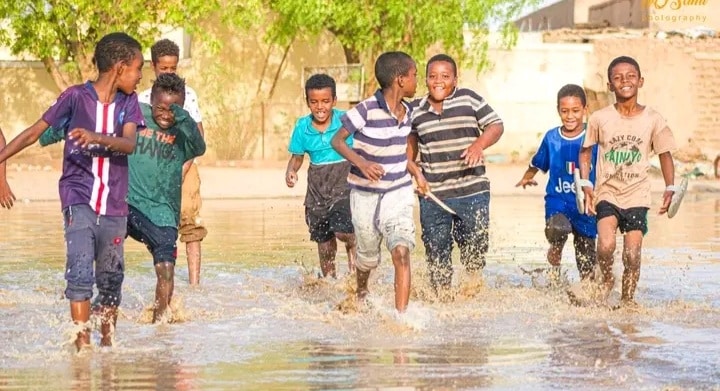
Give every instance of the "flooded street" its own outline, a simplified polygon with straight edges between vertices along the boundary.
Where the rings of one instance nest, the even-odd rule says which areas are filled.
[[[115,347],[74,354],[71,344],[74,335],[64,294],[64,243],[58,202],[20,203],[11,212],[1,210],[0,287],[0,390],[27,389],[93,390],[98,389],[195,389],[302,390],[360,389],[377,390],[474,389],[512,390],[707,389],[720,389],[720,201],[716,194],[688,194],[678,215],[672,220],[656,215],[656,205],[650,213],[636,310],[573,307],[563,292],[545,287],[541,276],[522,272],[546,266],[542,197],[493,197],[491,204],[491,247],[483,281],[467,281],[456,261],[456,301],[445,304],[426,299],[425,265],[421,240],[413,255],[413,293],[406,320],[398,321],[392,311],[392,265],[386,250],[378,273],[371,278],[371,308],[358,311],[347,304],[352,282],[344,277],[334,282],[317,281],[307,273],[318,266],[315,244],[309,241],[300,198],[205,201],[202,215],[210,233],[204,242],[201,288],[189,288],[183,246],[179,247],[174,309],[177,323],[156,325],[148,323],[148,310],[154,295],[155,280],[151,258],[143,246],[129,239],[126,248],[126,276]],[[571,283],[578,279],[570,242],[563,253],[563,266]],[[337,260],[342,275],[348,270],[342,250]],[[619,273],[621,262],[618,253],[615,266]]]

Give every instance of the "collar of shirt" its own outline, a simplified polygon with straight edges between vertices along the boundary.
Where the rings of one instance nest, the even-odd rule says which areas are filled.
[[[306,115],[306,120],[305,133],[309,135],[320,135],[331,132],[342,127],[342,124],[340,118],[341,117],[340,112],[333,107],[330,122],[327,129],[323,132],[319,131],[313,127],[313,118],[312,114]]]
[[[394,113],[391,112],[383,94],[381,89],[379,89],[375,92],[374,96],[378,102],[379,107],[389,114],[393,118],[397,119]],[[406,114],[403,123],[406,122],[410,118],[412,110],[411,106],[403,99],[401,102],[406,108]]]

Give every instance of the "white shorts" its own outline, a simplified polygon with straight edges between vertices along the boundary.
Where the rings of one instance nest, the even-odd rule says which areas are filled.
[[[391,251],[396,247],[402,245],[412,251],[415,245],[415,225],[413,211],[415,200],[414,191],[409,185],[386,193],[377,193],[351,189],[350,200],[352,218],[357,244],[357,268],[362,271],[370,271],[378,266],[381,258],[381,244],[384,238],[387,249]]]

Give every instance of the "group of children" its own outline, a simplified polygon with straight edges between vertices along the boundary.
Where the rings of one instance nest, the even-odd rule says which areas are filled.
[[[298,119],[291,138],[285,182],[293,188],[306,153],[311,156],[304,210],[312,241],[317,242],[322,275],[336,277],[337,239],[345,243],[349,270],[356,273],[358,299],[366,297],[370,272],[379,265],[383,244],[390,252],[394,268],[395,307],[399,314],[407,309],[411,287],[410,254],[416,244],[413,211],[417,193],[420,197],[422,234],[433,288],[440,294],[451,286],[453,241],[458,244],[462,263],[470,274],[482,271],[488,246],[490,184],[485,174],[484,150],[497,142],[504,131],[501,119],[480,95],[457,86],[457,66],[452,58],[442,54],[429,59],[426,71],[427,96],[409,102],[416,94],[418,72],[415,61],[405,53],[397,51],[380,54],[374,66],[379,90],[346,112],[336,109],[336,83],[329,75],[311,75],[304,88],[310,115]],[[72,320],[83,327],[75,340],[78,350],[90,343],[90,331],[86,328],[92,311],[100,316],[102,345],[111,346],[124,276],[123,244],[127,235],[145,244],[152,255],[157,278],[154,321],[163,316],[172,298],[178,235],[186,235],[187,248],[191,284],[199,281],[199,243],[207,232],[197,222],[197,205],[185,216],[183,182],[193,169],[192,160],[206,151],[196,97],[175,72],[179,55],[177,48],[162,40],[152,48],[152,64],[157,78],[149,91],[139,96],[134,92],[142,77],[143,55],[139,42],[124,33],[110,33],[97,42],[93,59],[98,71],[98,79],[66,89],[40,119],[8,143],[0,136],[0,206],[11,208],[14,198],[5,178],[5,161],[40,139],[42,146],[64,140],[63,171],[59,184],[67,247],[66,289]],[[665,120],[655,111],[636,102],[643,81],[638,63],[630,57],[617,57],[608,68],[608,86],[616,97],[616,103],[592,114],[586,128],[587,100],[581,87],[567,84],[558,91],[557,110],[563,124],[548,131],[518,186],[538,185],[533,178],[538,170],[551,174],[546,191],[546,235],[550,245],[548,263],[559,268],[562,248],[572,232],[581,280],[597,279],[608,292],[613,286],[612,266],[617,228],[624,234],[622,302],[632,303],[639,276],[642,240],[647,231],[647,215],[650,205],[649,154],[658,153],[666,185],[660,214],[682,199],[676,190],[671,152],[676,146]],[[195,188],[187,197],[200,200]],[[92,306],[93,284],[99,292]],[[577,167],[581,178],[572,177]],[[594,275],[598,263],[601,276]]]
[[[90,344],[89,320],[92,312],[100,316],[101,346],[110,346],[121,301],[124,276],[124,241],[127,235],[145,244],[153,257],[157,279],[153,322],[165,316],[173,293],[178,234],[186,229],[191,238],[188,243],[202,240],[205,232],[193,233],[181,219],[183,185],[192,159],[205,153],[206,146],[202,134],[196,98],[175,71],[179,57],[179,48],[169,40],[161,40],[152,47],[152,64],[156,77],[151,89],[139,100],[135,90],[142,77],[143,58],[141,44],[126,33],[110,33],[96,44],[93,60],[98,72],[97,79],[66,89],[41,118],[0,150],[0,199],[5,207],[11,207],[14,197],[7,186],[4,167],[6,160],[39,140],[42,146],[65,140],[63,155],[63,172],[59,182],[59,191],[64,220],[66,244],[65,295],[70,301],[71,318],[80,328],[75,343],[78,350]],[[188,256],[190,284],[199,283],[199,245],[193,258]],[[91,305],[94,283],[99,293]],[[196,209],[183,215],[197,215]]]
[[[428,61],[426,72],[427,96],[413,101],[417,84],[417,69],[411,57],[401,52],[386,52],[377,59],[374,72],[381,89],[345,113],[333,108],[336,102],[334,81],[326,75],[313,75],[306,84],[306,98],[311,114],[298,120],[289,145],[291,156],[286,174],[286,185],[294,187],[305,152],[311,156],[305,212],[312,239],[318,243],[323,276],[335,276],[335,236],[347,244],[350,271],[356,270],[358,299],[366,297],[369,272],[378,266],[383,242],[390,252],[394,268],[395,307],[399,314],[407,309],[410,290],[410,253],[415,246],[414,201],[413,188],[419,196],[421,227],[432,286],[440,297],[449,288],[452,275],[451,256],[453,241],[459,245],[461,262],[470,274],[485,267],[489,206],[489,182],[485,175],[484,150],[495,143],[503,133],[502,121],[482,97],[470,90],[457,87],[457,66],[451,57],[437,54]],[[571,84],[563,86],[557,93],[557,109],[562,125],[547,131],[530,165],[516,186],[534,186],[537,171],[550,173],[545,196],[545,234],[550,245],[547,255],[553,277],[559,278],[562,250],[571,233],[580,280],[597,283],[605,301],[614,285],[612,269],[617,229],[624,235],[621,305],[632,306],[640,272],[642,240],[647,231],[647,214],[651,204],[649,168],[651,154],[658,154],[666,187],[659,214],[678,209],[684,190],[674,185],[674,167],[671,153],[675,148],[674,136],[660,113],[636,102],[643,80],[638,62],[626,55],[613,60],[608,67],[608,87],[615,95],[616,103],[592,114],[587,124],[588,104],[583,87]],[[333,189],[332,201],[318,202],[320,189]],[[338,167],[330,175],[326,164]],[[354,241],[357,254],[352,255]]]

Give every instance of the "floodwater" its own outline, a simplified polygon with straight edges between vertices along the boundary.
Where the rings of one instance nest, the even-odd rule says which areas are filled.
[[[128,240],[124,295],[115,346],[74,354],[67,301],[62,298],[64,254],[61,219],[58,203],[21,203],[11,211],[0,211],[3,223],[0,229],[0,389],[122,390],[169,389],[327,390],[336,389],[396,390],[460,389],[530,390],[587,389],[720,389],[720,201],[716,194],[689,194],[675,219],[650,215],[636,310],[571,306],[562,292],[545,286],[541,272],[532,276],[521,271],[545,267],[546,246],[542,232],[542,199],[538,197],[494,197],[491,202],[492,245],[483,281],[468,281],[456,266],[457,297],[451,304],[427,300],[421,244],[413,255],[413,297],[406,317],[395,318],[392,307],[392,267],[386,255],[371,284],[371,306],[357,311],[347,299],[352,285],[347,277],[334,282],[319,282],[311,277],[317,267],[316,250],[306,233],[301,199],[205,201],[203,217],[211,233],[205,241],[201,288],[188,287],[184,254],[179,256],[174,307],[176,323],[155,325],[147,322],[155,282],[150,257],[142,246]],[[562,259],[570,282],[578,280],[569,244]],[[347,271],[345,254],[338,256],[341,274]]]

